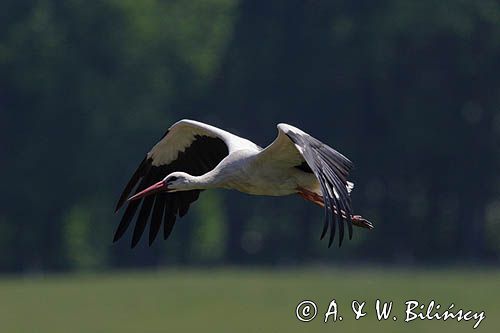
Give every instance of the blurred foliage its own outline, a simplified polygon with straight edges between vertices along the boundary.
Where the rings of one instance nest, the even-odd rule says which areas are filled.
[[[0,7],[0,168],[4,177],[0,200],[0,251],[16,255],[0,257],[1,271],[18,271],[103,268],[111,266],[218,263],[284,264],[315,260],[326,262],[352,260],[409,263],[498,262],[500,254],[499,168],[500,164],[500,4],[496,1],[376,1],[283,1],[264,2],[219,0],[171,1],[32,1],[3,0]],[[128,251],[126,241],[111,246],[112,232],[120,217],[113,214],[113,203],[136,164],[173,121],[184,117],[209,122],[266,145],[274,139],[276,122],[293,123],[345,153],[355,162],[353,199],[356,211],[374,221],[375,231],[355,230],[355,240],[337,251],[318,241],[323,211],[296,198],[256,198],[228,192],[204,193],[188,216],[177,224],[169,243]]]
[[[92,221],[89,210],[75,206],[69,213],[65,220],[63,235],[66,246],[65,252],[68,256],[69,262],[79,269],[88,269],[97,268],[103,259],[102,254],[96,248],[91,246],[91,242],[92,232],[91,234]]]
[[[193,260],[212,261],[212,262],[220,260],[224,256],[226,238],[225,229],[225,225],[227,222],[223,213],[225,209],[220,192],[212,191],[205,193],[203,199],[195,208],[193,213],[196,217],[196,228],[193,229]]]

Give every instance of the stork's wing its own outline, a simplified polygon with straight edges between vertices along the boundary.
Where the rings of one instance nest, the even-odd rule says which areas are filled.
[[[278,124],[278,138],[261,152],[259,157],[262,163],[269,163],[277,167],[297,167],[304,168],[305,161],[320,183],[325,205],[325,220],[321,240],[325,235],[330,223],[330,233],[329,246],[331,246],[336,230],[336,222],[339,227],[339,247],[342,242],[344,234],[344,222],[348,225],[349,238],[352,238],[352,219],[353,215],[349,193],[352,185],[347,179],[352,166],[351,161],[337,151],[306,133],[292,126],[285,124]]]
[[[163,179],[172,172],[181,171],[197,176],[207,173],[217,166],[228,154],[236,149],[251,145],[255,146],[252,142],[212,126],[191,120],[181,120],[172,126],[146,156],[129,181],[118,200],[116,211],[122,207],[134,189],[134,194]],[[142,201],[142,205],[135,226],[132,241],[132,248],[136,245],[141,237],[150,218],[149,241],[150,246],[155,239],[163,221],[164,227],[164,239],[167,239],[171,232],[177,216],[182,217],[186,214],[191,203],[198,199],[200,190],[193,190],[171,193],[160,193],[129,202],[114,236],[115,242],[121,238],[132,220]]]

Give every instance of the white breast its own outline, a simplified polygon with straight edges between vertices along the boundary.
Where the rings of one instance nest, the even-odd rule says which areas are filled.
[[[256,195],[282,196],[292,194],[297,192],[297,187],[302,186],[312,187],[311,185],[316,179],[313,175],[306,174],[297,169],[291,168],[270,168],[269,165],[253,163],[257,152],[253,151],[240,151],[228,157],[220,171],[230,176],[222,181],[221,187],[229,189],[234,189],[244,193]]]

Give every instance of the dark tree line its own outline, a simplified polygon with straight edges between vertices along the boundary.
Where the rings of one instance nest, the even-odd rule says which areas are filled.
[[[345,261],[403,263],[497,263],[500,252],[499,140],[500,126],[500,4],[495,1],[276,1],[269,2],[217,0],[139,2],[19,1],[6,0],[0,6],[0,167],[3,177],[0,204],[0,271],[25,271],[168,265],[259,264],[269,265]],[[304,129],[346,154],[356,164],[352,176],[356,186],[353,196],[355,210],[374,221],[374,231],[355,230],[354,239],[339,250],[319,241],[323,211],[299,198],[262,198],[224,191],[204,192],[186,217],[178,222],[169,241],[130,251],[128,241],[111,245],[112,233],[120,218],[112,212],[115,199],[139,160],[170,124],[181,118],[193,118],[226,128],[265,147],[276,135],[275,123],[286,122]]]

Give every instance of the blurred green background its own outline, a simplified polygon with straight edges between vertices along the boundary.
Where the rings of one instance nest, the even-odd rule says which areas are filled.
[[[400,305],[413,298],[487,311],[479,330],[494,333],[500,328],[500,182],[500,7],[499,1],[302,0],[277,1],[217,0],[168,1],[1,0],[0,4],[0,228],[0,331],[12,332],[163,332],[167,330],[223,332],[260,332],[327,331],[341,327],[342,331],[471,331],[472,323],[442,322],[380,323],[372,317],[329,325],[297,322],[294,307],[304,298],[314,299],[324,306],[333,298],[346,308],[354,298],[389,299]],[[373,231],[355,229],[354,238],[338,249],[319,241],[323,210],[297,197],[266,198],[225,191],[205,191],[186,217],[178,221],[168,242],[157,241],[151,248],[143,240],[135,250],[129,250],[129,238],[112,245],[112,234],[121,216],[112,212],[119,193],[143,156],[172,123],[186,117],[214,124],[265,146],[275,138],[279,121],[295,125],[344,153],[354,162],[354,210],[376,224]]]

